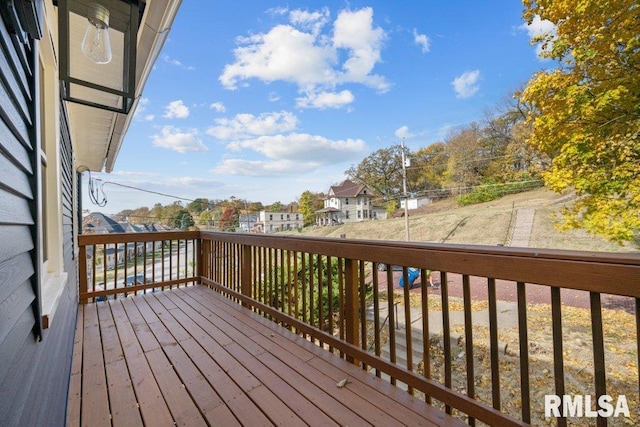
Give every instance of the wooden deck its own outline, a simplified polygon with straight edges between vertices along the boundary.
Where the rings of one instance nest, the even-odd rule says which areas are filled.
[[[202,286],[195,286],[79,306],[67,419],[67,425],[115,426],[282,425],[464,425],[442,412],[290,332]],[[344,379],[348,380],[346,387],[340,388],[335,384]]]

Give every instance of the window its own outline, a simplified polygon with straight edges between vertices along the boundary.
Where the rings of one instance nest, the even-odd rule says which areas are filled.
[[[349,204],[349,200],[347,197],[345,200],[345,204],[349,205],[347,204]]]
[[[288,221],[290,218],[290,214],[286,214],[288,215],[286,216]]]
[[[70,151],[65,151],[62,147],[68,147],[68,140],[63,140],[62,126],[67,124],[61,122],[59,87],[52,47],[46,43],[40,43],[40,54],[37,67],[38,79],[39,119],[36,124],[40,141],[38,150],[39,180],[39,217],[38,224],[39,254],[41,269],[40,285],[42,322],[43,328],[49,328],[67,283],[68,274],[65,270],[65,255],[73,257],[73,253],[65,252],[62,220],[63,216],[63,192],[69,192],[69,197],[75,197],[75,183],[71,177],[68,186],[62,183],[66,176],[73,176],[74,171],[68,171],[69,175],[63,172],[62,156],[71,156]],[[76,219],[75,212],[71,212],[72,222]]]
[[[362,213],[359,209],[357,212],[357,218],[360,219],[361,219],[362,215]]]
[[[345,214],[345,218],[348,219],[349,219],[349,211],[346,211]]]
[[[273,216],[271,213],[269,216],[269,220],[272,221],[273,220]]]

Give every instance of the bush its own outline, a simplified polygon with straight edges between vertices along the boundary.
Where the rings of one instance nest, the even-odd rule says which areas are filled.
[[[456,200],[462,206],[464,206],[486,202],[494,200],[508,194],[512,194],[527,191],[541,186],[543,182],[534,180],[535,181],[525,181],[502,184],[490,184],[477,187],[468,193],[458,196]]]

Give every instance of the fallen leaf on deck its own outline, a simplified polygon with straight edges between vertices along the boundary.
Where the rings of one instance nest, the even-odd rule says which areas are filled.
[[[347,378],[345,378],[336,383],[336,385],[338,388],[342,388],[346,386],[349,382]]]

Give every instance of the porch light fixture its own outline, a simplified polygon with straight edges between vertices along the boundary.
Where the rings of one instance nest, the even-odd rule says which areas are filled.
[[[109,11],[103,5],[94,2],[90,7],[89,13],[87,17],[88,22],[81,46],[83,54],[97,64],[106,64],[110,62],[112,58],[112,54],[109,36]]]
[[[129,113],[135,97],[137,41],[138,30],[145,4],[143,0],[75,0],[58,0],[60,75],[63,99],[81,104],[125,114]]]

